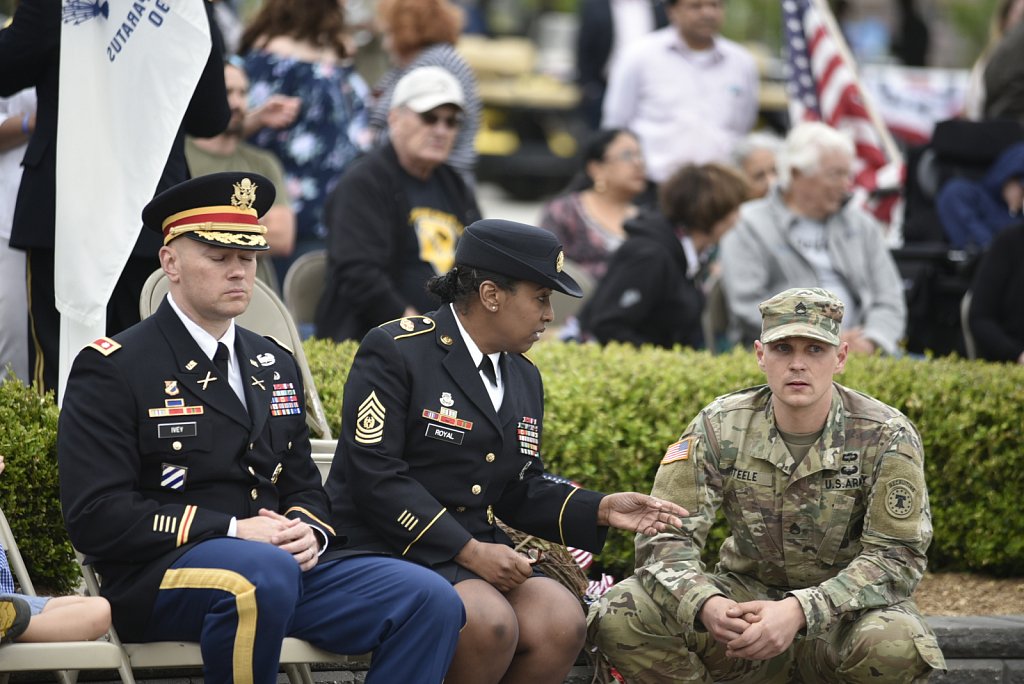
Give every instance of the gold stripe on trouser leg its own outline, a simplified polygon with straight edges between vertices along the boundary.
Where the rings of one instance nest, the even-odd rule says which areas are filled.
[[[216,589],[228,592],[235,596],[238,621],[233,651],[234,684],[251,684],[254,680],[252,668],[257,617],[258,611],[255,596],[255,586],[243,576],[235,572],[222,569],[183,568],[166,570],[159,589]]]

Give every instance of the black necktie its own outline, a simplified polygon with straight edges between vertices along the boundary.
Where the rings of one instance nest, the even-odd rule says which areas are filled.
[[[478,367],[480,370],[493,386],[497,387],[498,383],[494,366],[489,356],[484,355]]]
[[[223,342],[220,342],[213,357],[213,361],[221,375],[226,381],[228,377],[229,350]]]

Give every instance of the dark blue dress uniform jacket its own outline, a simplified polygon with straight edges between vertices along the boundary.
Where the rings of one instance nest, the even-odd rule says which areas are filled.
[[[522,355],[504,354],[504,400],[497,413],[463,340],[449,306],[432,314],[401,319],[371,330],[362,341],[345,388],[342,415],[342,434],[326,486],[338,537],[333,545],[349,551],[386,552],[436,569],[451,580],[456,568],[450,561],[472,537],[485,542],[511,543],[495,524],[494,515],[512,527],[543,538],[598,552],[607,530],[596,525],[597,507],[603,495],[543,479],[540,449],[543,427],[543,390],[539,370]]]
[[[59,420],[58,445],[62,508],[72,543],[92,561],[102,576],[102,592],[112,604],[115,627],[128,640],[142,638],[165,569],[194,543],[226,535],[232,517],[247,518],[266,508],[302,520],[331,534],[328,501],[310,452],[300,373],[289,351],[252,332],[236,326],[236,352],[245,387],[248,413],[210,359],[203,353],[166,300],[154,315],[113,338],[118,345],[102,350],[87,347],[78,355],[70,375]]]

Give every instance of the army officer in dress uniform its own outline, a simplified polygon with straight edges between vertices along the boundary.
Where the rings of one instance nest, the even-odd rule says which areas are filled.
[[[234,318],[246,311],[253,288],[257,253],[268,248],[258,217],[273,204],[273,184],[257,174],[219,173],[187,181],[158,195],[142,212],[145,225],[163,233],[160,261],[171,292],[154,315],[114,337],[99,339],[79,353],[70,374],[57,433],[62,508],[71,540],[102,573],[102,592],[112,605],[114,624],[126,641],[188,640],[201,642],[206,682],[276,682],[282,638],[290,634],[337,653],[375,652],[366,682],[441,682],[453,653],[465,612],[450,585],[424,568],[399,560],[370,555],[323,562],[319,556],[334,536],[327,497],[310,454],[300,373],[287,347],[235,325]]]
[[[524,355],[553,319],[551,297],[553,290],[580,297],[580,287],[562,270],[562,249],[550,231],[502,220],[481,220],[467,228],[457,248],[455,269],[430,281],[430,289],[445,304],[433,314],[403,318],[371,330],[362,341],[345,388],[341,438],[327,485],[339,537],[347,537],[349,549],[385,552],[431,567],[454,584],[467,609],[467,621],[446,683],[563,682],[584,641],[584,617],[577,598],[554,580],[535,574],[527,558],[512,550],[509,539],[495,524],[495,516],[528,534],[594,551],[601,549],[608,526],[653,534],[687,514],[681,507],[637,493],[601,494],[542,479],[543,390],[539,372]]]

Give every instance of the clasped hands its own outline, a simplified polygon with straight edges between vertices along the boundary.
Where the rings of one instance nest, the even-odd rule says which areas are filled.
[[[269,509],[261,508],[257,516],[237,520],[236,534],[238,538],[269,543],[291,553],[303,572],[315,567],[319,557],[319,545],[317,535],[311,527],[300,519],[291,519]]]
[[[791,596],[779,601],[759,600],[740,603],[721,595],[716,595],[706,601],[700,612],[700,619],[713,638],[726,646],[726,656],[751,660],[767,660],[786,651],[806,622],[802,607],[797,599]]]

